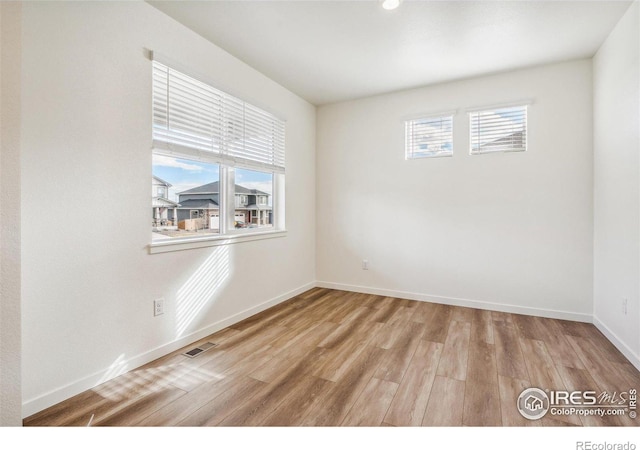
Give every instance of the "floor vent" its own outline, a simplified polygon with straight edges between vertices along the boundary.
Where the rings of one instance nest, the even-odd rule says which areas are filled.
[[[219,344],[208,342],[202,344],[197,347],[190,350],[182,354],[184,355],[192,358],[200,354],[209,349],[217,346]]]

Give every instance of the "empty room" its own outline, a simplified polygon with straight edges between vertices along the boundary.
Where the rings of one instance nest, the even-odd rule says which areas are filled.
[[[0,247],[0,424],[8,428],[49,427],[292,427],[419,427],[423,430],[457,427],[616,427],[616,434],[636,426],[636,392],[640,383],[640,11],[639,1],[361,1],[140,1],[0,2]]]

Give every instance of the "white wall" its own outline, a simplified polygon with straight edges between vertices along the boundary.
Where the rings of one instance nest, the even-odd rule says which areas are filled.
[[[432,86],[321,107],[317,111],[317,277],[322,285],[420,299],[590,321],[592,310],[592,99],[591,60],[582,60]],[[469,137],[467,108],[510,102],[533,98],[529,111],[529,148],[527,152],[468,156]],[[458,109],[454,122],[454,157],[405,161],[403,117],[419,113],[434,113]],[[371,263],[368,272],[360,269],[363,258]]]
[[[311,286],[315,279],[315,108],[280,86],[143,2],[28,2],[23,5],[22,158],[23,368],[23,396],[25,416],[175,348],[194,340]],[[287,118],[287,158],[286,201],[288,233],[286,237],[201,249],[149,255],[147,247],[150,241],[151,113],[151,66],[143,49],[155,50],[206,77],[221,88],[274,111]],[[164,295],[166,314],[153,318],[152,301]]]
[[[594,301],[595,324],[640,368],[640,309],[639,305],[640,283],[640,103],[640,24],[638,2],[634,2],[596,54],[593,60],[594,86]],[[624,298],[628,299],[627,315],[623,313],[622,302]]]
[[[16,426],[21,424],[21,349],[20,326],[20,217],[20,142],[19,109],[20,45],[21,7],[19,3],[0,2],[0,194],[0,426]]]

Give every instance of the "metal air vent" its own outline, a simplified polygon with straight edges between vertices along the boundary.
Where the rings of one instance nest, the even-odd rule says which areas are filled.
[[[200,354],[209,349],[217,346],[219,344],[208,342],[204,343],[199,345],[199,346],[185,352],[182,354],[191,358],[192,358]]]

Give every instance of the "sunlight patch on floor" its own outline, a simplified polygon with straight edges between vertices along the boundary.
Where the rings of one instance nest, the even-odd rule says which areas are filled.
[[[174,363],[156,367],[134,370],[123,374],[94,388],[93,391],[110,401],[119,402],[127,398],[139,397],[171,387],[180,387],[186,384],[192,387],[208,382],[223,379],[222,375],[214,371],[192,367],[178,363]]]

